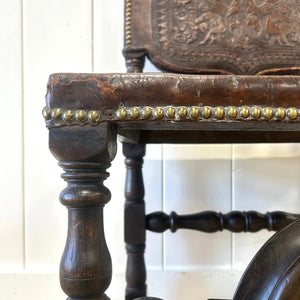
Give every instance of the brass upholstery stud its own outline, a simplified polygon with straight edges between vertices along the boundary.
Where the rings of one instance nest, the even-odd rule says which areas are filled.
[[[264,118],[269,119],[271,119],[273,116],[273,109],[271,108],[264,108],[263,113]]]
[[[217,119],[223,119],[225,115],[225,111],[223,107],[217,107],[216,109],[215,107],[214,114]]]
[[[191,118],[196,119],[199,117],[199,108],[195,106],[192,106],[190,109],[189,113]]]
[[[237,107],[232,106],[227,109],[227,114],[229,118],[233,119],[237,117],[238,112],[236,108]]]
[[[286,110],[282,108],[277,108],[275,111],[275,117],[278,119],[283,120],[286,116]]]
[[[151,117],[152,113],[152,108],[148,106],[147,106],[143,108],[142,111],[142,118],[145,119],[149,119]]]
[[[48,121],[49,120],[51,119],[51,109],[48,107],[44,107],[42,112],[44,119]]]
[[[170,106],[171,107],[167,107],[166,110],[166,116],[169,118],[174,118],[176,113],[176,111],[174,107]]]
[[[244,106],[244,108],[243,106],[240,110],[240,116],[243,118],[248,118],[250,114],[250,112],[249,108]]]
[[[88,114],[88,118],[91,122],[95,123],[99,123],[101,119],[101,114],[97,111],[90,111]]]
[[[178,108],[178,113],[179,117],[183,119],[186,118],[187,114],[187,108],[183,106],[182,106]]]
[[[79,110],[75,112],[75,117],[76,121],[83,123],[87,121],[87,112],[83,110]]]
[[[62,109],[58,108],[54,109],[51,111],[51,116],[52,120],[56,121],[61,119],[63,113]]]
[[[207,119],[211,117],[212,113],[211,108],[207,106],[205,106],[202,111],[202,114],[203,118]]]
[[[298,117],[298,112],[296,108],[289,108],[287,111],[287,115],[289,119],[294,120]]]
[[[127,110],[123,108],[122,108],[118,110],[117,109],[116,115],[119,120],[126,120],[127,116]]]
[[[64,112],[63,115],[63,120],[68,123],[73,123],[75,119],[74,111],[70,110],[68,110]]]
[[[255,107],[251,108],[251,116],[255,119],[260,119],[261,117],[261,109],[258,107]]]
[[[129,109],[129,114],[131,118],[135,120],[139,118],[140,114],[140,112],[139,108],[135,107],[133,107]]]
[[[162,119],[164,116],[164,111],[163,109],[159,107],[158,109],[157,107],[154,111],[154,115],[155,119]]]

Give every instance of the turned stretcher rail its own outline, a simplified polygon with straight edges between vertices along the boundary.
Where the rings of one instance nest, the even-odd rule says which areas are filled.
[[[256,232],[263,229],[266,229],[270,231],[279,231],[300,217],[300,214],[293,214],[280,211],[268,212],[264,214],[254,211],[233,211],[226,214],[219,213],[212,211],[205,211],[200,213],[185,215],[179,215],[172,211],[169,216],[163,212],[155,212],[146,216],[146,229],[155,232],[161,233],[169,229],[173,232],[175,232],[179,229],[190,229],[210,233],[221,231],[225,229],[235,233],[244,232]]]

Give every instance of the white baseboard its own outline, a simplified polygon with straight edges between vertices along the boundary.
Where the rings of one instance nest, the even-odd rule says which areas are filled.
[[[148,292],[149,296],[156,296],[168,300],[205,300],[210,297],[231,298],[241,275],[241,271],[231,271],[218,270],[214,271],[188,272],[154,271],[148,271]],[[1,299],[6,300],[62,300],[66,299],[66,295],[61,291],[58,278],[58,274],[54,273],[5,273],[0,274],[0,281]],[[106,294],[113,300],[124,300],[125,278],[124,273],[118,273],[113,276],[111,285]]]

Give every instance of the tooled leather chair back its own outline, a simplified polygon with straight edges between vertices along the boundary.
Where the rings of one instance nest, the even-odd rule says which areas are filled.
[[[125,41],[124,54],[126,58],[129,72],[141,72],[143,67],[143,59],[146,54],[153,63],[162,70],[174,72],[204,74],[238,74],[243,75],[266,74],[298,74],[300,65],[300,6],[298,0],[127,0],[125,4],[126,11],[125,28]]]

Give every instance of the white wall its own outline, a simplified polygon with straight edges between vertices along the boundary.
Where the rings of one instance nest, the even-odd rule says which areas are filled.
[[[2,166],[1,170],[0,251],[0,280],[1,300],[66,299],[58,284],[58,266],[65,240],[67,218],[66,209],[58,202],[58,195],[65,185],[59,176],[61,171],[47,149],[47,131],[41,114],[48,75],[54,72],[125,72],[122,52],[123,0],[49,0],[0,0],[0,77],[0,98],[2,111],[1,142]],[[293,144],[278,145],[260,145],[148,146],[145,168],[147,211],[164,209],[168,214],[172,209],[182,213],[211,209],[226,213],[232,209],[246,210],[255,209],[263,212],[282,209],[299,213],[300,146]],[[149,267],[149,294],[163,297],[167,300],[189,299],[196,300],[212,297],[231,297],[242,271],[258,248],[271,234],[264,231],[255,235],[247,234],[231,235],[228,231],[211,235],[194,232],[184,233],[180,231],[174,235],[168,232],[164,236],[148,233],[147,263]],[[114,278],[108,294],[114,300],[123,298],[125,258],[122,223],[124,167],[120,150],[110,170],[111,176],[106,185],[111,188],[113,197],[105,209],[105,222],[108,244],[113,258]]]

